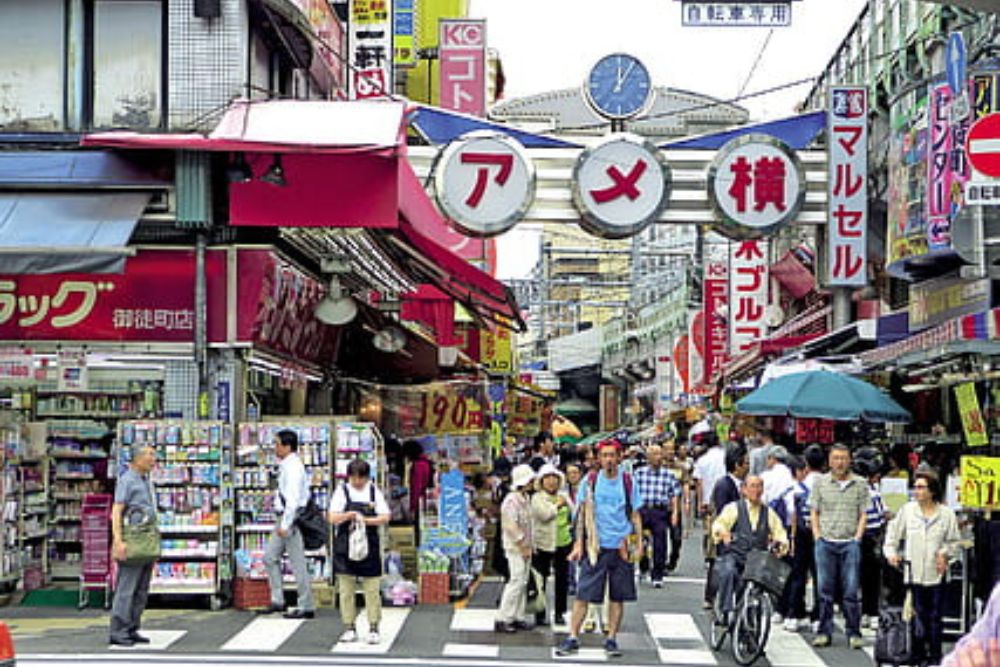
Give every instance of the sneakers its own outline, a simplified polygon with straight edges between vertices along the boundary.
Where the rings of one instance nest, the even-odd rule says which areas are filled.
[[[831,642],[831,638],[827,635],[817,635],[814,639],[812,643],[813,647],[820,648],[824,648],[830,646]]]
[[[576,637],[568,636],[556,649],[556,655],[561,656],[565,656],[575,654],[579,651],[580,643]]]
[[[515,627],[514,623],[501,621],[496,621],[494,625],[494,631],[498,633],[503,633],[512,634],[517,632],[517,627]]]
[[[779,625],[783,624],[785,619],[783,615],[777,612],[772,615],[772,625]]]
[[[367,643],[373,645],[380,643],[380,636],[378,631],[373,629],[369,633],[367,639]]]
[[[785,631],[790,632],[798,632],[799,628],[799,620],[792,618],[787,618],[784,623],[784,627]]]
[[[652,581],[652,587],[655,589],[662,589],[663,587],[663,581],[660,579],[656,579]]]
[[[597,626],[596,622],[591,619],[587,619],[583,625],[583,632],[588,633],[592,633],[596,632]]]
[[[820,626],[820,622],[818,621],[812,621],[810,627],[812,633],[815,634],[819,634]]]
[[[348,627],[342,635],[340,641],[346,643],[352,643],[357,641],[358,637],[357,630],[353,627]]]
[[[554,625],[566,625],[565,615],[561,614],[556,614],[553,621]]]
[[[614,638],[609,637],[604,641],[604,646],[606,654],[610,657],[619,657],[623,654],[617,642]]]
[[[849,639],[849,644],[850,648],[855,650],[863,648],[865,644],[863,638],[859,636],[851,636]]]
[[[874,616],[870,618],[869,629],[877,631],[880,626],[880,620],[878,616]]]

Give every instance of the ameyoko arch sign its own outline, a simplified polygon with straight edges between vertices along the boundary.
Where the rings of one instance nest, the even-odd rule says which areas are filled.
[[[439,151],[432,165],[434,197],[442,213],[466,236],[489,237],[508,231],[540,204],[536,199],[536,179],[553,177],[537,174],[530,155],[515,138],[493,131],[475,131],[458,138]],[[593,235],[611,240],[631,237],[666,216],[671,217],[672,173],[666,152],[639,136],[618,132],[581,151],[575,158],[571,177],[562,183],[580,226]],[[719,149],[704,175],[710,218],[696,221],[713,226],[717,231],[734,240],[762,239],[797,219],[805,203],[806,180],[801,162],[793,150],[770,135],[748,134],[731,141]],[[550,184],[537,193],[551,202],[554,185]],[[826,221],[813,215],[808,221],[818,225]],[[679,201],[694,202],[689,191]],[[546,162],[549,175],[553,168]]]

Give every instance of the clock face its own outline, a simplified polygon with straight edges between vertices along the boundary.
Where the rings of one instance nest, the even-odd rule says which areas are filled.
[[[652,88],[649,72],[639,60],[632,56],[622,53],[616,53],[604,57],[593,67],[586,81],[585,88],[587,99],[595,110],[603,116],[614,119],[621,119],[633,117],[643,111],[651,98]]]

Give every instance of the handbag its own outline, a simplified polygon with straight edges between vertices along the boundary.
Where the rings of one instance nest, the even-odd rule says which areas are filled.
[[[320,509],[311,498],[306,506],[298,511],[294,524],[300,530],[305,550],[316,550],[325,547],[329,538],[329,530],[326,518]]]
[[[753,549],[747,556],[743,576],[744,580],[754,582],[776,597],[780,597],[783,592],[792,568],[788,563],[777,557],[769,551]]]
[[[126,548],[126,555],[122,563],[126,565],[143,565],[151,563],[159,559],[161,554],[161,539],[155,512],[138,509],[131,512],[127,518],[129,519],[122,527],[122,538]]]
[[[367,530],[363,519],[356,517],[351,525],[348,547],[348,558],[352,561],[362,561],[366,559],[369,551],[368,547]]]
[[[529,574],[526,594],[525,615],[541,615],[546,612],[547,604],[544,579],[537,569],[529,566]]]

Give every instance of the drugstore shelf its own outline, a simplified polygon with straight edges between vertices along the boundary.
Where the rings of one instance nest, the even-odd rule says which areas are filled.
[[[190,594],[194,595],[201,594],[211,595],[216,593],[216,589],[214,581],[206,580],[191,580],[190,583],[179,584],[175,583],[171,584],[162,584],[152,583],[150,587],[150,594]]]
[[[177,559],[181,558],[210,559],[215,560],[218,556],[218,552],[206,552],[194,550],[164,549],[161,552],[161,558]]]
[[[171,525],[169,526],[160,526],[159,531],[161,535],[168,534],[215,533],[221,528],[217,525],[189,525],[185,526]]]
[[[99,451],[91,452],[59,451],[55,450],[49,453],[54,458],[60,459],[95,460],[108,459],[108,453]]]

